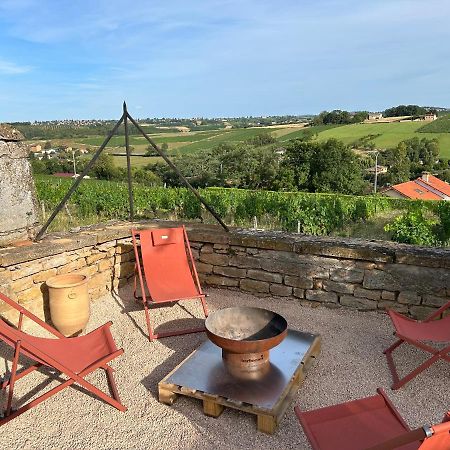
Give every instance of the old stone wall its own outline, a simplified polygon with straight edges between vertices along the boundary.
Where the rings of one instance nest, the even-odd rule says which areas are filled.
[[[0,246],[18,240],[28,238],[32,231],[38,220],[34,185],[32,177],[30,164],[28,160],[28,148],[23,142],[3,140],[0,128],[0,204],[2,208],[0,216]]]
[[[363,240],[305,236],[290,233],[237,230],[227,233],[217,227],[194,224],[187,227],[193,253],[201,280],[204,284],[245,291],[262,296],[288,297],[303,304],[358,308],[362,310],[381,310],[392,308],[420,319],[450,300],[450,249],[423,248]],[[56,274],[71,273],[82,273],[90,276],[89,289],[91,299],[95,300],[111,290],[129,282],[134,272],[134,255],[130,234],[131,224],[100,226],[72,235],[53,235],[30,247],[0,249],[0,290],[46,319],[46,293],[45,280]],[[178,225],[170,222],[142,223],[138,227],[166,227]],[[1,303],[0,312],[10,314]]]

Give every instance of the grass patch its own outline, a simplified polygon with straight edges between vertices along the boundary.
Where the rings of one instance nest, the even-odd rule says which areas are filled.
[[[438,118],[438,119],[427,124],[421,127],[418,131],[418,132],[423,133],[450,133],[450,114],[448,114],[443,116]]]

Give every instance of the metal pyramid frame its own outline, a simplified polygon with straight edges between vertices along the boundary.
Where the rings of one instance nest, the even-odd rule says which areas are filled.
[[[124,101],[123,106],[123,113],[121,117],[110,132],[103,143],[98,149],[81,174],[75,179],[73,184],[59,204],[36,236],[35,241],[41,240],[46,231],[58,213],[60,212],[87,174],[92,168],[102,152],[112,137],[116,132],[122,123],[124,124],[125,134],[125,141],[127,164],[128,192],[129,192],[129,217],[130,221],[134,221],[134,204],[132,188],[131,165],[131,155],[129,143],[128,120],[130,121],[156,151],[175,172],[187,187],[197,198],[227,232],[230,230],[214,209],[202,198],[198,192],[189,182],[165,153],[146,133],[127,111],[126,103]]]

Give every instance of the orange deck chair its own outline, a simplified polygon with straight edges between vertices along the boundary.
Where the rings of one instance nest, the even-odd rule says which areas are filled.
[[[394,449],[403,450],[450,450],[450,410],[444,417],[444,423],[411,430],[400,415],[383,390],[377,389],[378,395],[306,412],[301,411],[297,405],[294,410],[313,449],[314,450],[390,450]]]
[[[413,378],[439,360],[444,360],[450,363],[450,315],[442,318],[438,319],[444,311],[450,308],[450,302],[448,302],[423,321],[417,321],[406,317],[392,310],[388,312],[395,328],[395,335],[399,338],[394,344],[384,351],[393,379],[392,389],[398,389]],[[405,342],[432,354],[432,356],[407,375],[400,379],[392,357],[392,352],[398,347]],[[423,341],[431,341],[436,343],[445,344],[440,348],[436,348],[424,343]]]
[[[134,290],[134,295],[136,299],[142,300],[145,311],[148,333],[150,341],[160,338],[205,331],[204,327],[185,329],[155,333],[150,316],[150,307],[159,304],[178,302],[184,300],[201,300],[204,314],[207,318],[208,312],[205,298],[200,285],[185,227],[141,230],[132,230],[132,237],[136,260]],[[137,296],[137,282],[139,278],[141,296]],[[147,297],[146,288],[148,288],[149,296]]]
[[[2,419],[0,415],[0,426],[35,406],[67,387],[76,383],[99,398],[121,411],[126,411],[126,407],[121,404],[119,396],[113,375],[113,369],[107,364],[124,352],[117,348],[109,329],[112,323],[107,323],[86,335],[70,338],[66,337],[12,300],[0,293],[0,299],[19,312],[19,319],[17,328],[0,318],[0,339],[15,349],[10,376],[0,383],[1,389],[9,388],[6,407]],[[68,379],[42,395],[13,411],[12,404],[15,382],[43,366],[46,366],[56,370],[65,375]],[[84,379],[87,375],[100,368],[104,369],[112,392],[111,397]],[[30,319],[58,338],[58,339],[35,337],[21,331],[24,316]],[[20,356],[27,356],[36,363],[18,372],[18,361]]]

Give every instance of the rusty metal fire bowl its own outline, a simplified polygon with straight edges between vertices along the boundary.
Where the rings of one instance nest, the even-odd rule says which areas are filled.
[[[210,314],[205,322],[206,332],[209,339],[222,349],[222,359],[229,372],[237,378],[255,380],[262,378],[268,371],[270,367],[269,354],[270,349],[281,343],[287,334],[287,321],[279,314],[262,308],[246,307],[233,307],[222,309]]]

